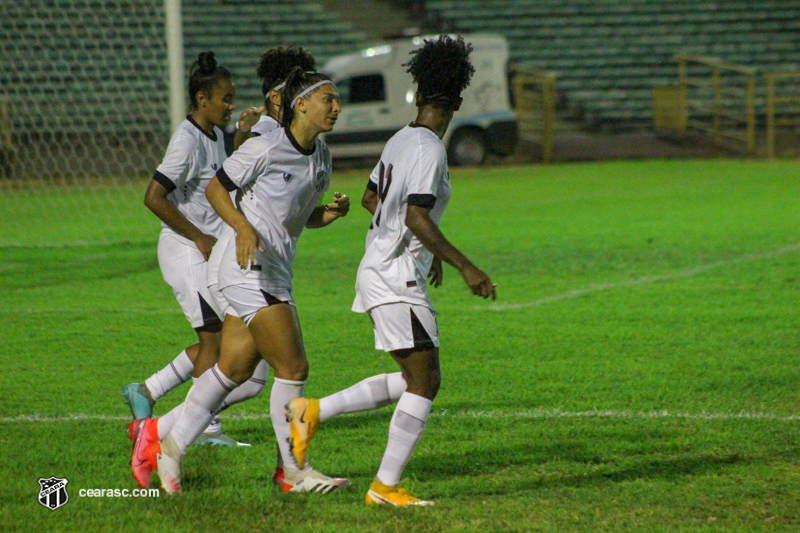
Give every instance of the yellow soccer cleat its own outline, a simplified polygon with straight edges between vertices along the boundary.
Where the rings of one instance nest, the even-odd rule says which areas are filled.
[[[435,502],[422,500],[412,495],[408,490],[394,486],[385,485],[376,479],[372,483],[367,493],[365,501],[369,505],[378,505],[389,504],[397,507],[418,506],[432,506]]]
[[[307,452],[310,441],[317,432],[319,425],[319,400],[303,398],[295,398],[286,404],[286,419],[290,424],[290,435],[289,442],[291,451],[300,469],[305,468],[306,464]]]

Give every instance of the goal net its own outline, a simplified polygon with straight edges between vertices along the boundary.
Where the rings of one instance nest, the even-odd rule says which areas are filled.
[[[0,233],[0,246],[119,242],[149,239],[158,231],[158,223],[150,219],[142,200],[148,179],[159,162],[168,142],[170,129],[167,58],[163,0],[0,0],[3,21],[0,25]]]

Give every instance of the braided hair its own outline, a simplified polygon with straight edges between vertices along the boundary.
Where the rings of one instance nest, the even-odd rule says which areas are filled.
[[[458,103],[461,93],[469,84],[475,70],[469,59],[469,54],[473,51],[471,44],[465,43],[462,37],[453,38],[447,35],[440,35],[438,38],[424,41],[424,45],[410,53],[413,56],[409,62],[403,65],[408,67],[407,71],[412,75],[422,99],[422,105],[431,104],[439,107],[450,108]]]
[[[287,125],[291,124],[294,114],[294,109],[292,105],[299,95],[312,86],[322,81],[331,80],[329,76],[316,72],[307,72],[298,66],[292,69],[285,81],[286,84],[283,90],[282,109],[283,124]],[[312,95],[320,89],[318,88],[303,96],[306,98]]]
[[[214,89],[222,79],[232,79],[231,73],[226,67],[218,65],[213,51],[199,53],[197,60],[191,66],[189,78],[188,91],[192,109],[197,109],[199,104],[197,100],[197,93],[201,91],[210,99]]]
[[[262,94],[266,97],[270,90],[283,83],[294,67],[301,67],[304,72],[312,72],[316,70],[315,58],[301,46],[291,45],[289,46],[277,46],[270,49],[262,55],[256,69],[257,75],[262,81]]]

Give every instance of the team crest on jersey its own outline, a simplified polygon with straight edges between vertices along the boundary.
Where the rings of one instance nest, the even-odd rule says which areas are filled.
[[[211,165],[212,169],[216,171],[217,169],[218,171],[218,165],[216,163],[212,163]]]
[[[314,182],[315,188],[318,193],[323,190],[325,186],[326,178],[330,175],[325,169],[320,169],[316,174]]]
[[[70,500],[66,488],[68,481],[66,478],[61,478],[51,477],[49,478],[40,478],[38,481],[41,488],[38,495],[38,502],[51,510],[55,510],[64,505]]]

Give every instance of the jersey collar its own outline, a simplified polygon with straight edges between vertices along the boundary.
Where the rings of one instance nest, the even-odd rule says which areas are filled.
[[[314,153],[316,148],[316,144],[309,150],[304,149],[297,141],[291,132],[289,126],[285,126],[284,129],[288,138],[295,149],[300,153],[305,156],[309,156]]]
[[[417,121],[413,121],[408,124],[409,127],[416,128],[423,128],[427,129],[432,132],[438,137],[438,134],[428,126],[415,122]]]
[[[210,134],[204,130],[197,123],[191,115],[187,115],[186,119],[192,124],[207,137],[213,141],[217,142],[217,137],[216,133],[212,129],[212,134]]]

